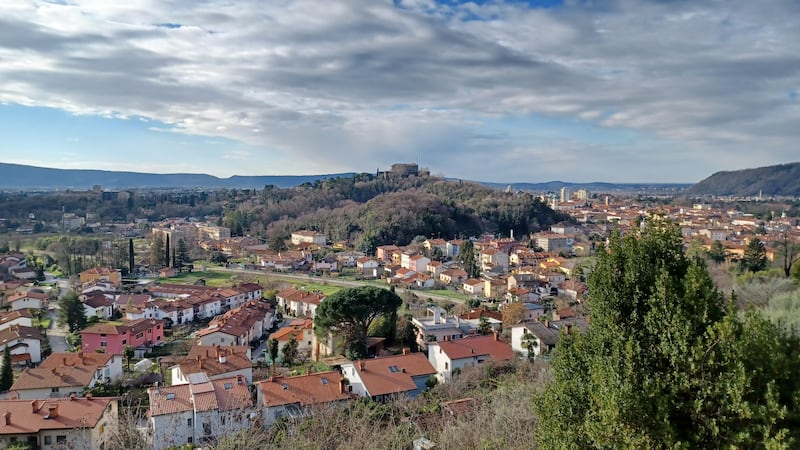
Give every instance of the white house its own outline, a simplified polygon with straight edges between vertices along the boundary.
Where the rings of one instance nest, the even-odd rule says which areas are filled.
[[[43,309],[47,307],[48,299],[46,294],[33,291],[11,295],[6,299],[7,303],[11,305],[11,310],[32,309]]]
[[[430,376],[435,374],[435,370],[423,353],[409,353],[405,352],[401,355],[387,356],[351,362],[342,365],[342,374],[349,382],[351,393],[378,401],[390,400],[398,396],[416,397],[427,388],[426,383]]]
[[[265,426],[269,426],[281,417],[294,417],[303,415],[308,406],[346,401],[351,399],[345,379],[341,374],[335,371],[327,371],[291,377],[274,377],[254,383],[257,397],[256,404],[262,415]]]
[[[437,378],[442,382],[449,382],[455,374],[469,367],[473,367],[484,363],[490,360],[498,361],[509,360],[514,357],[514,353],[510,345],[498,339],[498,333],[466,337],[462,339],[429,344],[428,357],[431,364],[435,369]]]
[[[25,368],[10,389],[18,399],[33,400],[31,399],[66,397],[72,394],[83,397],[85,389],[90,389],[99,384],[110,383],[119,379],[123,372],[122,355],[118,355],[103,353],[53,353],[36,368]]]
[[[4,351],[6,346],[9,346],[12,357],[12,362],[16,364],[25,363],[37,363],[41,361],[41,344],[45,339],[38,328],[16,325],[0,330],[0,351]]]
[[[13,326],[33,327],[33,318],[28,310],[22,309],[24,310],[19,310],[0,313],[0,330],[4,330]]]
[[[118,425],[117,402],[115,398],[88,397],[80,398],[17,400],[0,400],[0,406],[3,416],[0,420],[0,444],[4,448],[12,442],[29,443],[31,447],[46,450],[66,448],[77,450],[102,450],[111,448],[109,440]]]
[[[171,368],[172,385],[189,384],[192,374],[203,373],[211,380],[241,376],[251,385],[253,376],[251,356],[249,346],[235,346],[215,347],[194,346],[183,360]]]
[[[165,387],[157,387],[148,389],[150,409],[148,415],[153,448],[159,450],[186,444],[200,445],[211,444],[219,437],[250,427],[251,421],[256,419],[256,415],[252,408],[252,403],[248,386],[244,377],[233,377],[210,381],[204,374],[194,374],[188,384]]]
[[[588,326],[588,322],[582,318],[572,318],[553,321],[531,322],[515,325],[511,327],[511,345],[513,350],[523,355],[523,357],[528,357],[529,349],[533,351],[535,356],[552,351],[556,346],[559,338],[562,331],[566,333],[585,330]]]

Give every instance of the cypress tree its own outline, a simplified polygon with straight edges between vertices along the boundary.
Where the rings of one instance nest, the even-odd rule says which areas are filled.
[[[165,254],[164,261],[165,267],[169,267],[170,265],[170,238],[169,234],[166,235],[165,248]]]
[[[0,372],[0,391],[8,391],[13,384],[13,375],[11,357],[10,349],[9,345],[6,345],[3,356],[3,363],[2,372]]]
[[[129,239],[129,272],[132,274],[134,270],[134,246],[133,239]]]

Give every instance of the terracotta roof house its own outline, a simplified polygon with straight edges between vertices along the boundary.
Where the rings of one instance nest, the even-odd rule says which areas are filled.
[[[91,388],[100,383],[109,383],[122,376],[122,356],[110,354],[76,352],[78,353],[53,353],[37,367],[25,369],[16,380],[10,390],[16,394],[16,398],[26,400],[41,398],[49,398],[66,397],[72,394],[82,396],[86,388]]]
[[[262,338],[267,331],[272,328],[275,318],[274,312],[269,304],[259,301],[252,301],[246,304],[231,310],[211,320],[208,326],[196,333],[197,344],[205,346],[222,345],[247,345],[253,340]]]
[[[32,291],[11,295],[6,300],[7,303],[11,305],[11,310],[31,309],[29,308],[38,309],[43,309],[47,307],[48,301],[48,296],[43,293]]]
[[[0,400],[0,439],[3,443],[12,442],[29,443],[32,448],[46,449],[65,448],[80,450],[100,450],[110,448],[107,441],[112,434],[111,430],[117,427],[117,400],[113,398],[90,397],[84,398],[68,398],[60,399],[20,400]]]
[[[200,445],[211,444],[219,437],[249,427],[254,413],[249,388],[244,377],[232,377],[215,380],[210,380],[203,374],[192,374],[188,384],[165,387],[157,387],[148,389],[150,409],[148,415],[153,448],[157,450],[188,444]]]
[[[572,318],[559,320],[538,322],[530,322],[512,326],[511,328],[511,345],[513,350],[523,355],[523,357],[529,357],[529,348],[533,351],[535,356],[546,354],[555,349],[561,333],[570,333],[576,331],[583,331],[588,328],[589,322],[583,318]]]
[[[263,411],[264,426],[268,426],[278,419],[285,416],[295,416],[303,414],[305,408],[313,405],[347,401],[352,398],[344,378],[341,374],[335,371],[327,371],[291,377],[273,377],[255,383],[257,399],[256,405]]]
[[[191,374],[203,373],[211,380],[241,376],[246,380],[248,384],[252,383],[252,362],[249,356],[249,347],[245,346],[194,346],[187,357],[171,368],[172,385],[189,384]]]
[[[474,367],[484,363],[489,360],[499,361],[508,360],[514,358],[514,352],[510,345],[498,339],[498,333],[493,333],[486,335],[471,336],[462,339],[430,344],[428,350],[428,358],[431,364],[436,370],[437,379],[442,382],[447,382],[451,380],[454,374],[470,367]]]
[[[385,401],[398,396],[405,395],[411,397],[415,397],[426,389],[426,383],[430,376],[436,374],[435,370],[423,353],[405,353],[401,355],[388,356],[356,361],[342,365],[342,373],[349,382],[353,393],[357,395],[370,398],[377,401]]]
[[[98,351],[115,354],[122,354],[126,346],[137,348],[147,348],[164,344],[164,321],[156,319],[138,319],[130,321],[110,323],[99,323],[91,326],[81,331],[83,352],[88,353]]]
[[[0,313],[0,330],[6,329],[14,325],[20,325],[26,327],[33,327],[33,317],[27,308],[21,310],[11,311],[3,313]]]
[[[17,364],[33,363],[37,363],[41,361],[41,343],[46,339],[38,328],[29,327],[17,325],[13,325],[0,331],[0,350],[4,350],[9,345],[12,356],[12,361]]]

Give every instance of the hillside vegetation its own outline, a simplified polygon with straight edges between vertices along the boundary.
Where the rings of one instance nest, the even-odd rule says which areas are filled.
[[[484,232],[497,233],[508,236],[512,229],[516,237],[521,237],[528,233],[545,229],[554,223],[570,219],[567,215],[556,213],[531,193],[505,193],[476,183],[447,181],[436,177],[376,178],[366,173],[350,177],[322,180],[290,189],[266,188],[248,200],[226,209],[222,222],[233,230],[234,234],[243,232],[264,237],[271,243],[288,237],[291,231],[298,229],[310,229],[325,233],[330,241],[351,241],[360,249],[370,251],[380,244],[407,244],[417,236],[449,238],[474,235]]]
[[[694,185],[689,191],[690,194],[705,195],[753,196],[761,194],[765,196],[800,196],[800,162],[734,171],[724,171],[716,173]]]

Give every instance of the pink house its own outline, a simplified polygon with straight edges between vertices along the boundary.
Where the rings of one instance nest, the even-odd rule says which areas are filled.
[[[82,338],[82,348],[84,353],[99,351],[114,354],[123,354],[124,347],[129,346],[135,348],[150,347],[164,343],[164,321],[157,319],[137,319],[130,321],[126,321],[119,325],[104,323],[96,324],[85,329],[81,332]]]

